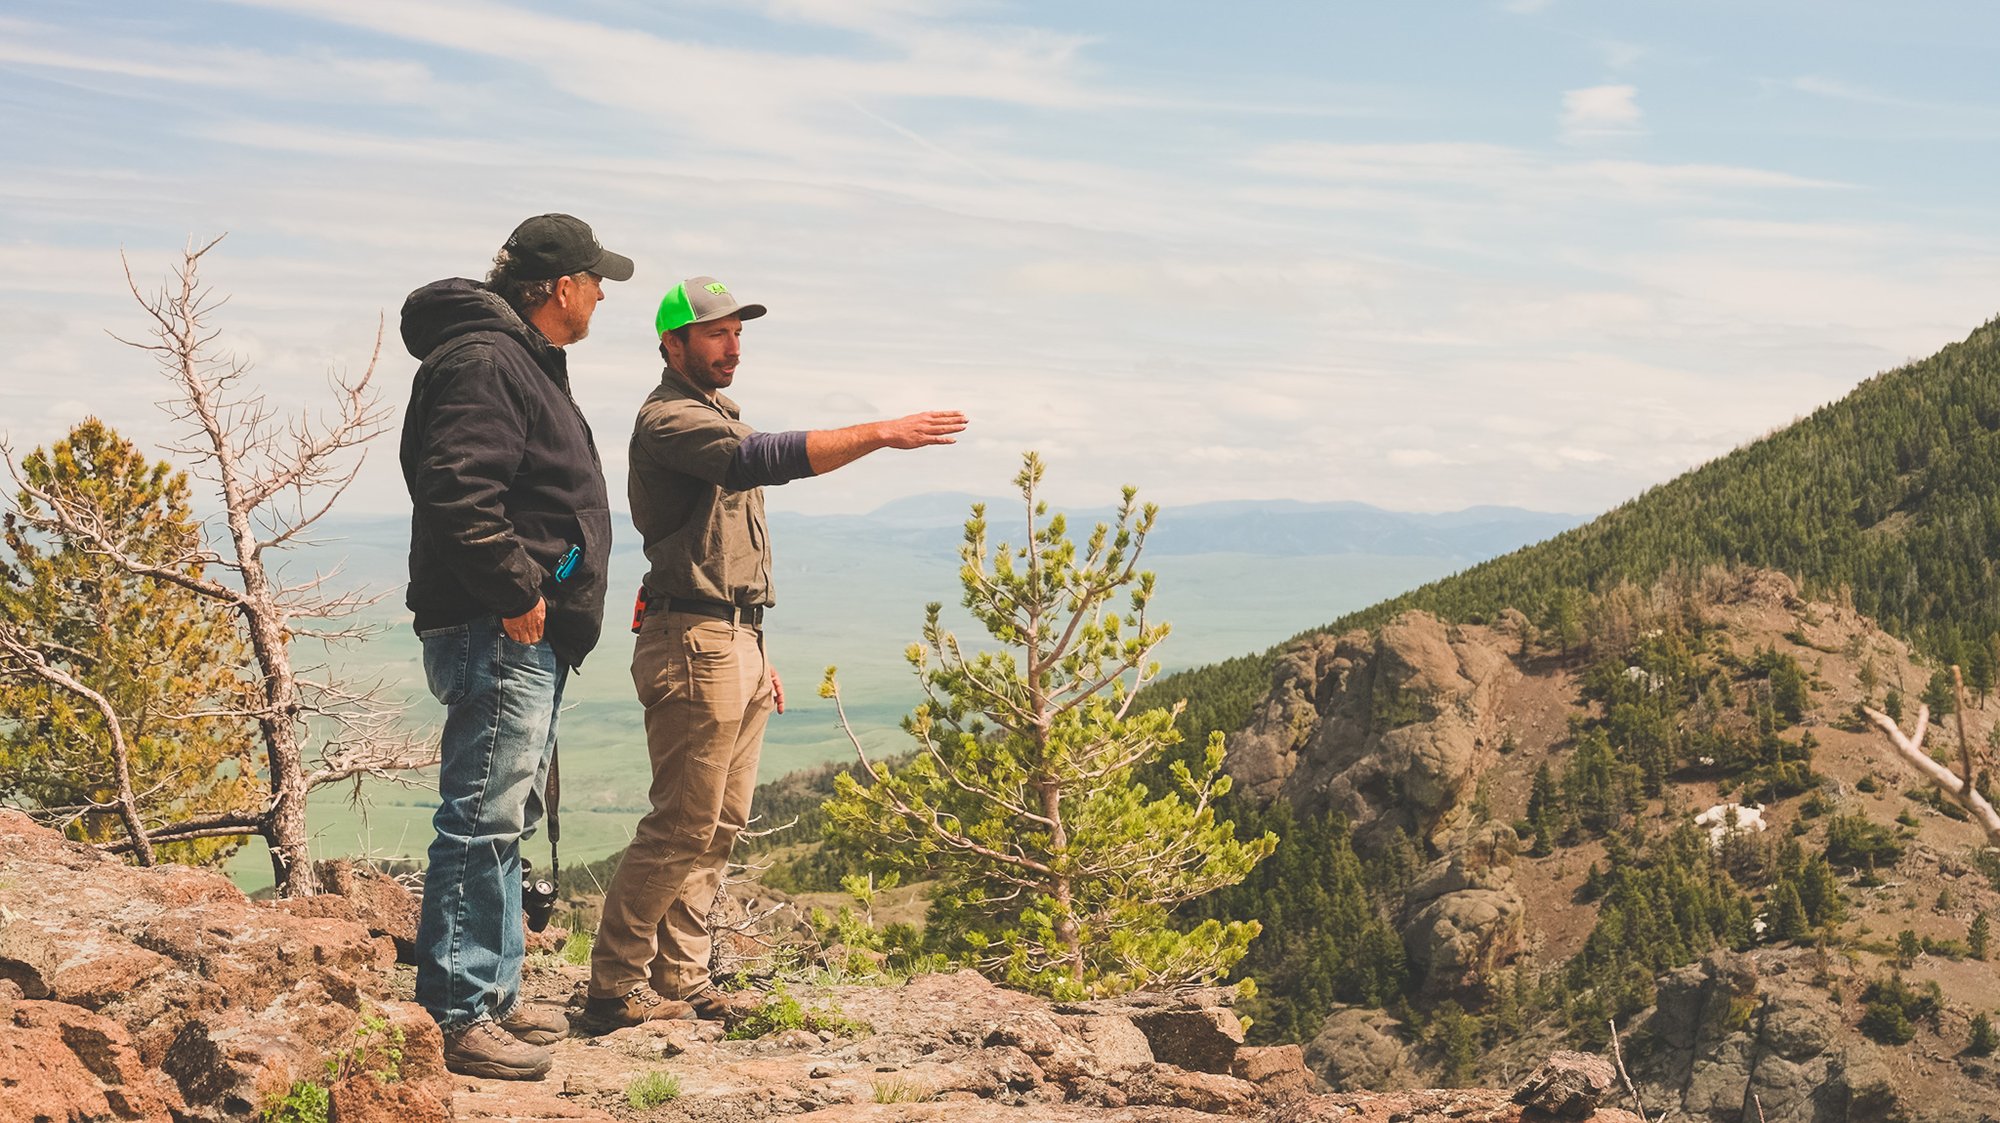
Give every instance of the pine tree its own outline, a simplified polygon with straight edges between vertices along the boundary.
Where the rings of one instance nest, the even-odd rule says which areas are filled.
[[[1554,779],[1546,762],[1539,764],[1533,779],[1526,814],[1529,825],[1536,838],[1530,852],[1531,856],[1544,857],[1553,852],[1556,837],[1560,830],[1560,819],[1557,808],[1560,798]]]
[[[1768,933],[1772,939],[1791,941],[1803,940],[1809,933],[1810,927],[1808,915],[1801,901],[1799,892],[1795,883],[1789,880],[1781,880],[1773,891],[1769,910]]]
[[[1844,902],[1839,883],[1824,855],[1815,854],[1805,862],[1798,879],[1798,889],[1801,902],[1812,925],[1816,927],[1838,922],[1844,914]]]
[[[1975,917],[1969,927],[1967,935],[1967,944],[1970,955],[1976,959],[1983,960],[1987,958],[1990,935],[1990,923],[1988,913],[1982,909]]]
[[[1215,732],[1197,762],[1172,761],[1172,789],[1156,796],[1134,778],[1137,768],[1166,754],[1179,740],[1172,709],[1133,710],[1134,692],[1159,672],[1152,658],[1168,627],[1146,619],[1155,579],[1136,564],[1158,512],[1127,487],[1114,525],[1098,524],[1080,554],[1063,519],[1036,498],[1044,464],[1031,452],[1015,481],[1028,513],[1026,545],[989,548],[984,504],[974,505],[961,552],[964,604],[1000,647],[971,656],[940,623],[941,605],[930,605],[920,642],[907,653],[929,696],[903,723],[919,749],[902,768],[871,761],[854,739],[867,784],[845,773],[826,809],[832,839],[866,853],[878,867],[936,875],[933,923],[985,968],[1018,985],[1062,996],[1211,980],[1240,960],[1260,928],[1258,921],[1209,919],[1184,932],[1170,925],[1168,909],[1240,881],[1278,845],[1274,834],[1241,842],[1214,806],[1231,784],[1221,771],[1223,736]],[[821,694],[840,702],[832,667]]]
[[[1980,1056],[1991,1055],[2000,1044],[2000,1033],[1996,1033],[1993,1023],[1987,1014],[1982,1012],[1974,1017],[1971,1024],[1970,1038],[1966,1051],[1969,1055]]]
[[[1441,1055],[1443,1070],[1440,1078],[1445,1087],[1464,1087],[1471,1083],[1475,1075],[1480,1052],[1481,1023],[1478,1017],[1466,1013],[1456,1001],[1447,999],[1438,1009],[1429,1028],[1430,1039]]]
[[[21,649],[0,666],[0,795],[22,803],[78,840],[100,844],[129,838],[131,832],[119,809],[117,740],[124,741],[126,783],[143,830],[204,813],[253,810],[258,804],[255,727],[239,717],[180,717],[246,706],[246,685],[237,672],[249,658],[227,609],[172,582],[135,576],[74,540],[36,534],[26,524],[40,506],[24,492],[6,519],[4,540],[13,560],[0,567],[0,631]],[[187,477],[165,462],[154,462],[100,421],[89,418],[62,439],[21,459],[20,470],[28,486],[97,512],[134,558],[201,577],[202,566],[185,560],[199,551],[199,526],[190,509]],[[201,864],[223,860],[243,842],[236,836],[162,844],[157,858]],[[36,660],[102,696],[112,716],[29,669]],[[142,861],[151,848],[134,846]]]
[[[1899,967],[1909,968],[1924,951],[1923,945],[1912,929],[1905,929],[1898,932],[1895,961]]]

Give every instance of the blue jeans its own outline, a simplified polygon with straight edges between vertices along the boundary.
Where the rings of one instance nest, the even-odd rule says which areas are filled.
[[[556,736],[557,714],[568,671],[545,641],[526,646],[507,637],[495,616],[419,634],[430,691],[446,706],[439,778],[441,802],[433,819],[437,837],[430,847],[417,940],[416,998],[448,1034],[485,1017],[504,1017],[517,1001],[525,943],[521,898],[520,840],[530,835],[544,812],[542,792]]]

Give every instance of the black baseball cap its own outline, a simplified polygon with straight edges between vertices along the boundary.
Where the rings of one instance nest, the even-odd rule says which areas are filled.
[[[550,213],[529,218],[516,227],[503,247],[514,267],[510,272],[525,280],[551,279],[587,271],[608,280],[625,281],[633,277],[634,267],[631,259],[602,248],[588,224],[568,214]]]

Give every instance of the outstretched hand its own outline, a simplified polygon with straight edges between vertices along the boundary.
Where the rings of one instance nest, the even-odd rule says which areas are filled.
[[[956,411],[925,411],[881,423],[883,441],[886,447],[901,449],[912,449],[926,446],[955,443],[955,435],[967,427],[967,419],[963,413]]]

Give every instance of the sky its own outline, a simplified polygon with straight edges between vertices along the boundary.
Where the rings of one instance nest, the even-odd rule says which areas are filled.
[[[1837,398],[1861,380],[1966,336],[1999,306],[2000,7],[1983,3],[1506,0],[1412,3],[1009,3],[998,0],[575,0],[553,7],[443,0],[17,1],[0,8],[0,426],[17,451],[55,438],[88,413],[155,447],[174,436],[160,374],[110,336],[144,331],[120,262],[151,287],[189,241],[226,233],[204,276],[230,298],[216,324],[275,404],[322,404],[328,372],[364,366],[379,322],[388,329],[376,378],[398,417],[414,366],[395,333],[403,295],[441,276],[480,276],[516,221],[547,210],[578,214],[639,271],[610,292],[570,364],[619,500],[630,417],[659,375],[650,318],[662,292],[684,276],[713,275],[772,313],[748,325],[734,396],[758,429],[829,428],[933,407],[965,410],[973,426],[955,448],[878,454],[837,474],[773,491],[774,509],[859,512],[919,491],[1004,492],[1025,448],[1046,455],[1054,500],[1099,507],[1125,482],[1167,506],[1220,499],[1358,500],[1407,511],[1495,504],[1595,513]],[[376,442],[343,510],[385,514],[405,509],[392,433]]]

